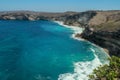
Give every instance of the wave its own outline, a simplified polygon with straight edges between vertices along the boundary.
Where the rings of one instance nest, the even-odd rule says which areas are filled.
[[[82,62],[78,62],[74,63],[74,73],[70,73],[60,74],[58,80],[88,80],[89,79],[88,75],[90,75],[93,71],[94,69],[101,65],[102,65],[102,64],[97,55],[96,54],[93,55],[95,56],[94,60],[90,61]],[[95,50],[91,48],[91,52],[92,51],[95,53]]]
[[[98,51],[93,47],[90,48],[90,49],[94,54],[95,58],[91,61],[86,61],[73,63],[74,65],[74,71],[75,72],[71,73],[60,74],[58,80],[89,80],[89,75],[92,74],[93,70],[99,66],[105,64],[109,63],[108,62],[106,59],[105,61],[103,57],[102,59],[98,58]],[[74,36],[77,34],[81,34],[83,32],[84,28],[82,28],[74,26],[68,26],[63,24],[63,22],[57,21],[54,22],[59,23],[57,24],[61,25],[68,28],[72,29],[74,32],[72,35],[72,38],[82,41],[80,40],[84,40],[84,39],[76,37]],[[96,48],[100,48],[101,53],[104,53],[106,55],[104,50],[98,46],[94,44],[91,45],[96,46]],[[101,62],[101,61],[103,58],[104,62]]]
[[[76,39],[77,40],[85,40],[79,37],[75,37],[76,34],[81,34],[84,30],[84,28],[81,28],[77,26],[73,26],[63,25],[65,24],[61,21],[53,21],[56,23],[70,29],[74,31],[71,37],[72,38]]]

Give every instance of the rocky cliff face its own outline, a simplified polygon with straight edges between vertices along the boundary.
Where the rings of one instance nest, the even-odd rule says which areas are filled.
[[[92,18],[91,19],[88,24],[88,25],[83,33],[80,35],[78,36],[81,36],[86,39],[100,46],[109,50],[110,55],[115,55],[120,57],[120,11],[108,11],[104,12],[97,12],[97,14]]]
[[[16,11],[12,12],[0,12],[0,19],[3,20],[32,20],[30,21],[37,20],[55,20],[62,21],[65,23],[63,24],[75,26],[85,27],[85,31],[81,34],[77,34],[76,37],[81,37],[86,39],[100,46],[109,50],[110,55],[116,55],[120,57],[120,11],[95,11],[79,12],[73,12],[57,13],[51,13],[39,12],[23,11],[19,11],[15,12]]]
[[[85,25],[89,23],[89,20],[95,16],[96,14],[96,12],[94,11],[89,11],[85,12],[78,13],[71,15],[66,15],[68,16],[65,15],[64,17],[65,21],[64,19],[64,24],[68,25],[79,26],[80,26],[80,27]]]
[[[3,20],[39,20],[43,19],[48,20],[54,20],[59,19],[63,16],[65,15],[69,15],[76,14],[75,12],[71,12],[61,13],[53,13],[39,12],[25,11],[12,11],[10,12],[0,12],[0,19]]]
[[[100,31],[95,32],[97,31],[92,31],[88,28],[86,28],[84,32],[83,31],[82,35],[78,35],[81,36],[86,39],[93,43],[94,43],[108,50],[111,56],[112,55],[119,56],[120,58],[120,30],[114,32]]]
[[[94,11],[80,12],[72,12],[58,13],[52,13],[38,12],[24,11],[20,11],[16,12],[14,11],[12,12],[0,12],[0,19],[3,20],[42,20],[40,19],[47,20],[55,20],[62,21],[65,23],[63,24],[69,25],[80,26],[84,24],[87,24],[92,17],[96,15],[96,12]]]

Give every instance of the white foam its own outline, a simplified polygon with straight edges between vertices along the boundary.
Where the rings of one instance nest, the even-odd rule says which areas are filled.
[[[102,64],[97,56],[97,55],[94,54],[95,58],[94,60],[90,61],[82,62],[78,62],[74,63],[74,73],[70,73],[60,74],[58,80],[88,80],[89,79],[88,75],[90,75],[93,71],[94,69],[101,65],[102,65]],[[91,51],[95,52],[94,48],[93,50],[92,48]]]
[[[81,28],[77,26],[73,26],[63,25],[65,24],[61,21],[54,21],[54,22],[59,24],[60,25],[64,26],[64,27],[72,29],[74,32],[71,37],[77,40],[85,40],[79,37],[75,37],[76,34],[81,34],[83,32],[84,28]]]
[[[105,63],[101,63],[101,62],[97,55],[95,53],[97,52],[92,48],[89,49],[94,53],[95,58],[93,59],[95,60],[83,62],[79,62],[73,63],[74,67],[74,71],[75,72],[71,73],[60,74],[58,80],[89,80],[89,75],[92,74],[93,70],[99,66],[104,64]],[[72,29],[74,32],[72,35],[72,38],[79,40],[84,40],[84,39],[76,37],[74,36],[77,34],[81,34],[83,32],[84,28],[77,27],[75,26],[68,26],[63,24],[63,22],[57,21],[54,22],[59,23],[57,24],[61,25],[68,28]]]

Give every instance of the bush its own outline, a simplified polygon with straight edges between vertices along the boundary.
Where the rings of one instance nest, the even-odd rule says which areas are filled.
[[[105,65],[101,66],[94,70],[92,75],[89,75],[90,79],[95,80],[120,80],[120,58],[113,56],[109,59],[110,61],[109,65]]]

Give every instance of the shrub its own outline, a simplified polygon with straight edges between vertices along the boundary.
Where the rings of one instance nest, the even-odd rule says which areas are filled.
[[[95,80],[120,80],[120,58],[118,57],[113,56],[109,59],[110,61],[109,65],[104,65],[99,67],[93,71],[93,74],[89,75],[90,79]]]

